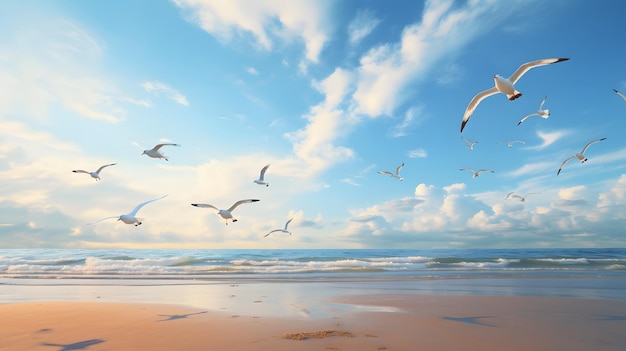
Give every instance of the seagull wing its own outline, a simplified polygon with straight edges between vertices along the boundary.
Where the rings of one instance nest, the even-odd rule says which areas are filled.
[[[261,169],[260,174],[259,180],[263,181],[264,180],[264,176],[266,172],[270,165],[271,164],[269,164],[265,166]]]
[[[529,114],[525,116],[519,121],[517,125],[519,126],[522,123],[528,118],[535,115],[538,115],[538,113],[536,112]]]
[[[625,95],[619,91],[615,89],[613,89],[614,91],[615,92],[626,101],[626,95]]]
[[[90,172],[83,170],[74,170],[71,172],[78,173],[85,173],[89,174]]]
[[[108,219],[118,218],[121,216],[109,216],[111,217],[106,217],[99,220],[95,222],[85,224],[88,225],[92,225]]]
[[[569,58],[549,58],[547,59],[543,59],[529,62],[521,65],[508,79],[513,85],[528,71],[533,68],[546,65],[564,61],[569,60]]]
[[[99,169],[95,172],[98,173],[104,168],[109,166],[113,166],[117,164],[118,163],[112,163],[114,164],[110,164],[104,165],[99,168],[97,168]]]
[[[567,162],[575,157],[575,155],[572,156],[564,160],[561,165],[558,171],[557,172],[557,176],[558,176],[560,172]]]
[[[481,92],[474,96],[467,107],[463,117],[461,126],[460,131],[462,132],[466,124],[469,120],[479,103],[484,99],[490,96],[499,93],[495,86],[491,88]]]
[[[585,145],[586,146],[582,149],[581,154],[584,154],[589,146],[594,143],[602,141],[606,139],[607,138],[603,138],[595,140],[594,140]]]
[[[263,236],[266,237],[268,236],[272,233],[282,231],[279,229],[275,229],[269,232],[265,235]]]
[[[284,230],[287,231],[289,223],[294,219],[292,218],[288,220],[285,224]]]
[[[152,148],[153,151],[157,151],[163,146],[171,145],[172,146],[180,146],[179,144],[171,143],[161,143],[163,144],[158,144]]]
[[[238,206],[245,203],[248,203],[260,201],[259,199],[243,199],[245,200],[240,200],[234,203],[228,210],[230,212],[231,212]]]
[[[494,171],[489,169],[482,169],[480,170],[476,173],[485,172],[489,172],[494,173]]]
[[[476,171],[472,168],[463,168],[459,169],[463,171],[464,170],[470,171],[474,173]]]
[[[129,215],[134,217],[141,208],[147,204],[161,199],[167,196],[168,195],[164,195],[164,196],[154,199],[146,201],[137,205],[128,215]]]
[[[381,174],[388,175],[392,175],[394,174],[388,171],[379,171],[376,173]]]
[[[472,142],[463,136],[461,136],[462,140],[467,144],[468,144],[468,146],[472,144]]]
[[[208,204],[190,204],[193,206],[201,208],[212,208],[219,211],[220,210],[216,207],[212,205]]]
[[[400,169],[403,167],[404,167],[404,163],[400,164],[396,169],[396,173],[395,174],[399,176]]]
[[[524,141],[518,140],[514,140],[510,142],[513,143],[517,143],[515,142],[519,143],[526,144]]]
[[[540,104],[539,109],[540,110],[544,109],[543,108],[543,106],[547,98],[547,96],[545,97],[544,98]]]
[[[528,193],[523,196],[526,197],[530,195],[541,194],[539,193]]]
[[[510,192],[506,195],[506,199],[510,198],[511,196],[514,192]]]

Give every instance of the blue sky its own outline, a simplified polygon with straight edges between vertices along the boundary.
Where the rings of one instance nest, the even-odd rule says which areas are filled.
[[[626,53],[621,38],[626,3],[619,1],[270,1],[221,0],[115,1],[24,1],[0,3],[0,242],[2,247],[173,248],[343,248],[626,247],[626,201],[626,102],[611,89],[626,91]],[[530,70],[515,86],[524,96],[510,103],[502,94],[487,98],[477,108],[461,135],[478,142],[472,150],[466,149],[459,130],[465,109],[474,94],[493,86],[493,74],[510,75],[524,62],[560,56],[571,60]],[[192,207],[190,203],[208,203],[224,209],[246,197],[261,200],[235,209],[236,222],[226,225],[214,210]],[[87,225],[101,218],[129,213],[138,203],[168,194],[138,211],[144,224],[137,227],[113,220]],[[559,164],[592,140],[606,137],[586,150],[587,163],[571,160],[557,177]],[[149,158],[140,152],[164,141],[182,145],[162,148],[170,161]],[[518,127],[521,117],[537,110],[543,97],[551,118],[531,117]],[[264,238],[264,234],[293,217],[291,236],[281,233]],[[101,171],[101,182],[71,170],[94,170],[107,163],[118,163]],[[262,167],[269,163],[267,188],[253,183]],[[404,182],[376,172],[394,170],[402,162]],[[463,167],[495,170],[474,178]],[[509,193],[532,194],[523,202],[505,197]],[[510,149],[502,140],[523,140]]]

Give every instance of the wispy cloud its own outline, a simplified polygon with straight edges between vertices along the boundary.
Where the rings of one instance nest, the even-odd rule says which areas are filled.
[[[259,75],[259,74],[258,70],[253,67],[246,67],[246,72],[250,74],[255,76]]]
[[[426,150],[422,149],[413,149],[415,150],[411,150],[408,152],[408,156],[411,158],[423,158],[427,157],[427,153]]]
[[[354,19],[350,22],[348,26],[348,30],[349,40],[352,45],[356,44],[366,37],[377,27],[381,20],[377,19],[372,11],[365,9],[367,10],[359,10],[356,15]]]
[[[150,82],[149,80],[145,82],[140,85],[148,92],[155,93],[164,93],[170,99],[180,104],[185,106],[189,106],[189,103],[184,95],[183,95],[176,90],[164,83],[157,81]]]
[[[202,29],[224,42],[232,41],[234,37],[246,38],[250,34],[259,48],[270,51],[278,40],[290,42],[295,38],[304,41],[306,61],[317,63],[321,52],[329,36],[327,32],[330,27],[326,21],[328,1],[296,1],[286,0],[260,1],[234,0],[230,1],[212,0],[172,0],[176,5],[186,11],[186,15],[190,21],[197,23]]]
[[[403,120],[397,125],[390,129],[388,133],[391,137],[399,137],[407,135],[407,129],[410,127],[419,125],[422,119],[422,107],[410,107],[406,112]]]
[[[570,132],[562,129],[562,131],[550,132],[546,132],[538,131],[537,136],[542,139],[542,143],[540,145],[529,147],[529,149],[536,150],[542,150],[546,148],[565,136]]]

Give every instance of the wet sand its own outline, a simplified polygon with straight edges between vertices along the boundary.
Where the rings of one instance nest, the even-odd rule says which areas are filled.
[[[317,302],[346,307],[332,309],[332,314],[321,316],[310,315],[308,305],[291,306],[299,313],[289,317],[268,312],[286,306],[269,298],[249,301],[245,310],[226,307],[215,310],[173,304],[101,302],[95,298],[91,301],[16,302],[0,304],[2,323],[0,330],[0,350],[48,350],[59,351],[82,350],[189,350],[360,350],[564,350],[626,350],[626,301],[589,299],[518,296],[452,296],[401,294],[344,295],[338,290],[334,296]]]

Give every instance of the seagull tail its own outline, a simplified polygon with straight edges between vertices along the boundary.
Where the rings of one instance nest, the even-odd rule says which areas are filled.
[[[510,101],[513,101],[522,96],[522,93],[518,92],[520,91],[515,90],[514,93],[507,96]]]

